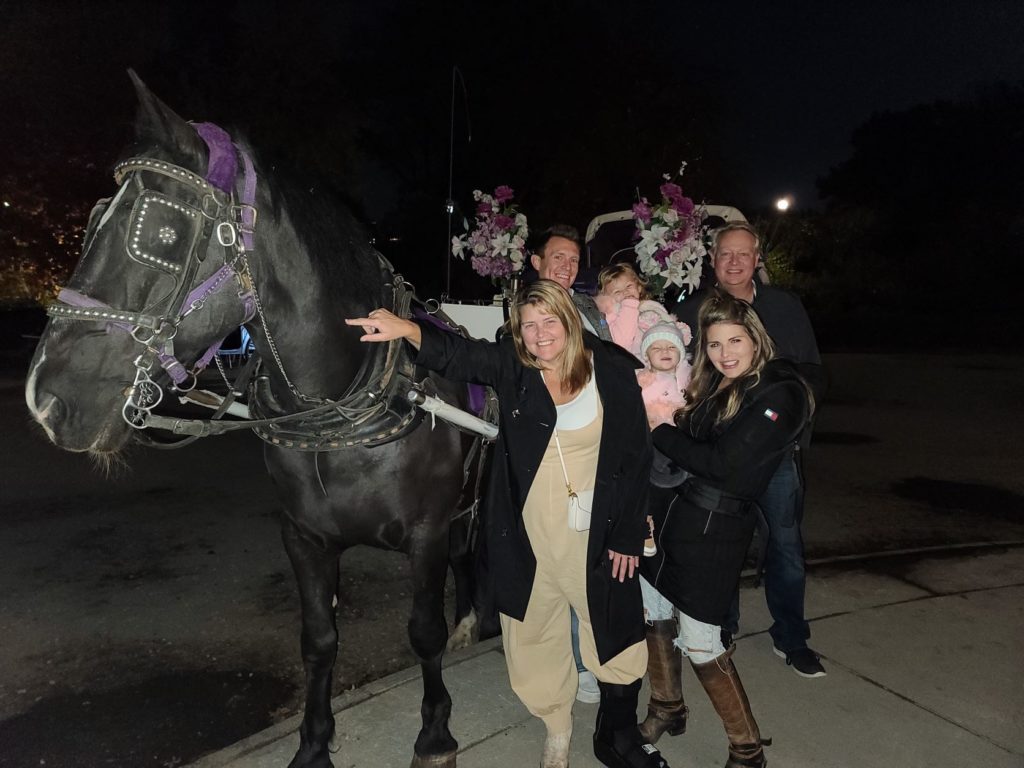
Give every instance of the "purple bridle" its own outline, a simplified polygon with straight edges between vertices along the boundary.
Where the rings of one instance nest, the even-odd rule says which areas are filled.
[[[186,391],[194,387],[197,375],[208,366],[225,340],[217,340],[189,369],[174,355],[173,340],[178,326],[185,317],[203,308],[209,298],[233,284],[238,287],[237,294],[246,323],[255,316],[257,307],[253,289],[247,274],[245,254],[252,251],[257,214],[255,203],[257,178],[250,155],[232,142],[226,131],[211,123],[198,123],[193,126],[208,148],[207,172],[203,178],[172,163],[141,157],[130,158],[115,166],[114,178],[119,184],[135,173],[154,173],[174,179],[202,195],[200,215],[209,222],[219,242],[225,249],[225,263],[207,279],[184,294],[188,287],[183,284],[169,304],[175,314],[151,315],[115,308],[71,288],[62,288],[57,302],[48,307],[48,315],[67,319],[104,322],[108,332],[126,332],[147,348],[135,361],[137,375],[124,409],[125,420],[134,427],[142,428],[150,411],[162,400],[162,390],[148,375],[155,360],[167,373],[175,389]],[[191,264],[203,244],[199,244],[187,254],[187,264]],[[135,248],[142,258],[154,260]],[[240,180],[238,170],[240,161],[243,169]],[[235,267],[241,263],[242,274]]]

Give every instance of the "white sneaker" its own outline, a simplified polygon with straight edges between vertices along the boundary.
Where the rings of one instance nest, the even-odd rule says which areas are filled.
[[[585,670],[579,673],[579,685],[576,697],[577,701],[589,704],[600,703],[600,691],[596,677],[589,670]]]

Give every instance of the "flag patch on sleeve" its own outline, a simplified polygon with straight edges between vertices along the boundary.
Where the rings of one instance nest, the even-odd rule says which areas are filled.
[[[778,420],[779,414],[775,411],[771,409],[766,409],[763,415],[769,419],[774,422]]]

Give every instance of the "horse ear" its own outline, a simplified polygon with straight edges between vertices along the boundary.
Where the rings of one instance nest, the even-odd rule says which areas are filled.
[[[133,69],[129,69],[128,74],[134,86],[138,100],[135,124],[136,136],[138,140],[151,139],[163,144],[174,146],[184,152],[195,151],[197,139],[194,129],[188,123],[157,97],[153,94]]]

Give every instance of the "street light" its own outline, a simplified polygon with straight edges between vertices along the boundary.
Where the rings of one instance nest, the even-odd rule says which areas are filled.
[[[783,213],[789,210],[793,202],[790,196],[779,197],[775,202],[775,206],[778,211]]]

